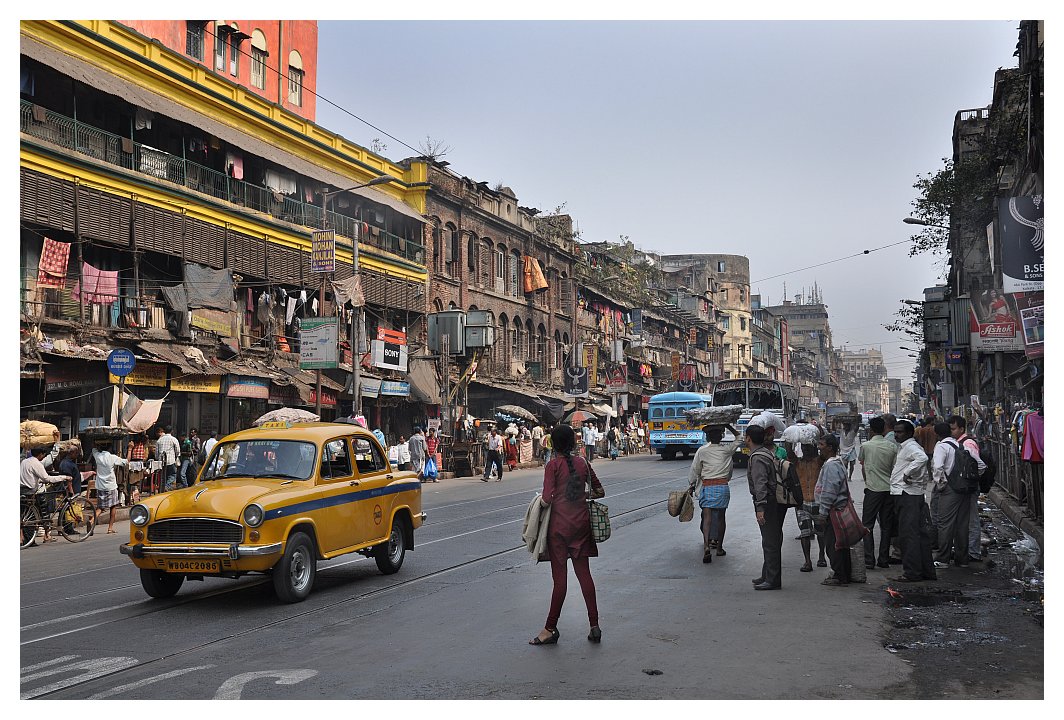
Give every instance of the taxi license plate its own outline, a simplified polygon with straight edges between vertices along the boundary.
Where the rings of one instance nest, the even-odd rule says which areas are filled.
[[[170,572],[220,573],[220,560],[179,560],[167,559],[165,569]]]

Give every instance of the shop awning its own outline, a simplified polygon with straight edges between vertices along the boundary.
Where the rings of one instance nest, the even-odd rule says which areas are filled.
[[[438,405],[442,402],[440,386],[438,381],[434,362],[425,358],[411,357],[409,366],[410,370],[408,376],[412,399],[419,402],[432,405]]]
[[[212,364],[204,366],[194,362],[183,355],[183,349],[189,347],[156,342],[142,341],[137,343],[139,348],[153,358],[179,367],[185,375],[224,375],[228,372],[220,366]]]

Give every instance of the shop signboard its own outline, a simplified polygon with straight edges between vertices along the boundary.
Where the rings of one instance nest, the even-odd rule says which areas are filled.
[[[327,407],[334,407],[337,403],[337,397],[335,391],[323,387],[321,405]],[[310,405],[317,405],[317,394],[315,390],[312,390],[310,396]]]
[[[929,353],[929,366],[933,369],[945,369],[946,362],[945,357],[945,351],[939,351],[931,350]]]
[[[190,326],[211,332],[223,337],[233,337],[232,320],[231,314],[225,311],[202,308],[195,308],[190,311]]]
[[[336,316],[328,318],[310,318],[302,320],[299,333],[300,343],[300,369],[313,369],[334,368],[338,367],[338,325]]]
[[[609,374],[608,391],[612,393],[627,392],[627,381],[625,368],[619,367],[612,370]]]
[[[410,382],[402,381],[382,380],[380,387],[380,395],[408,397],[410,394]]]
[[[166,387],[168,366],[166,364],[142,362],[137,364],[125,377],[125,384],[130,385],[143,386]],[[109,382],[113,384],[119,384],[121,378],[109,372]]]
[[[221,376],[217,375],[186,375],[184,376],[172,378],[170,382],[170,389],[173,391],[179,391],[199,393],[217,393],[221,392]]]
[[[677,390],[683,392],[695,392],[697,388],[697,380],[696,365],[687,363],[680,366],[677,381]]]
[[[963,365],[965,361],[964,352],[962,349],[947,349],[945,352],[945,365]]]
[[[50,363],[45,366],[45,388],[47,392],[76,388],[99,386],[105,385],[104,366],[94,363],[89,364],[83,361],[75,361],[65,362],[59,361]]]
[[[586,397],[588,393],[588,369],[585,367],[569,367],[565,369],[563,393],[568,396],[577,397],[582,396]]]
[[[591,343],[583,343],[583,365],[587,372],[587,376],[588,388],[598,386],[598,362],[599,350],[598,346]]]
[[[1043,197],[1039,195],[1015,197],[999,200],[998,219],[1001,230],[1000,240],[1003,288],[1005,293],[1042,291],[1044,278],[1044,206]]]
[[[384,369],[396,370],[402,372],[408,372],[408,353],[406,344],[399,344],[386,340],[377,339],[371,342],[371,358],[372,366]]]
[[[671,352],[671,379],[675,381],[679,379],[681,359],[679,352]]]
[[[317,230],[312,232],[311,265],[312,272],[319,273],[330,273],[335,272],[335,234],[333,230]]]
[[[382,382],[381,380],[372,378],[362,378],[361,380],[362,398],[375,398],[379,396]]]
[[[1044,293],[1018,293],[1014,295],[1019,311],[1026,356],[1031,359],[1043,357],[1044,329]]]
[[[269,399],[270,393],[270,378],[236,375],[229,375],[228,378],[226,395],[229,397],[259,399]]]
[[[984,292],[970,303],[969,318],[970,344],[973,351],[988,352],[1019,352],[1024,350],[1024,345],[1020,330],[1019,312],[1014,297],[999,290],[989,290]]]

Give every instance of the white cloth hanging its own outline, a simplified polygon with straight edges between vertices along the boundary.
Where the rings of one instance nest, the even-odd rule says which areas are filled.
[[[287,302],[285,320],[286,325],[291,324],[295,312],[297,301],[296,297],[288,297]]]

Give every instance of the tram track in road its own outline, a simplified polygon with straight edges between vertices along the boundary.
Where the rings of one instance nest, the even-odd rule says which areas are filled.
[[[465,561],[451,564],[446,567],[337,600],[208,640],[187,648],[164,654],[101,674],[96,674],[91,678],[53,690],[37,694],[25,699],[48,698],[91,683],[113,684],[116,679],[168,660],[201,653],[205,650],[247,636],[298,621],[348,605],[369,600],[440,577],[449,573],[490,561],[526,548],[520,543]],[[128,621],[133,618],[142,618],[158,612],[168,611],[177,606],[191,603],[228,593],[244,591],[269,581],[269,577],[235,588],[226,588],[196,596],[137,614],[96,623],[87,628],[79,628],[47,637],[21,642],[25,645],[80,631]],[[631,523],[616,521],[667,503],[666,497],[619,511],[611,511],[611,522],[615,534]],[[628,494],[651,489],[671,482],[666,481],[624,492]],[[330,627],[350,621],[350,617],[345,619],[324,627]],[[503,524],[521,522],[523,517]],[[337,566],[329,566],[321,570],[326,571]],[[474,532],[489,528],[480,528]]]

